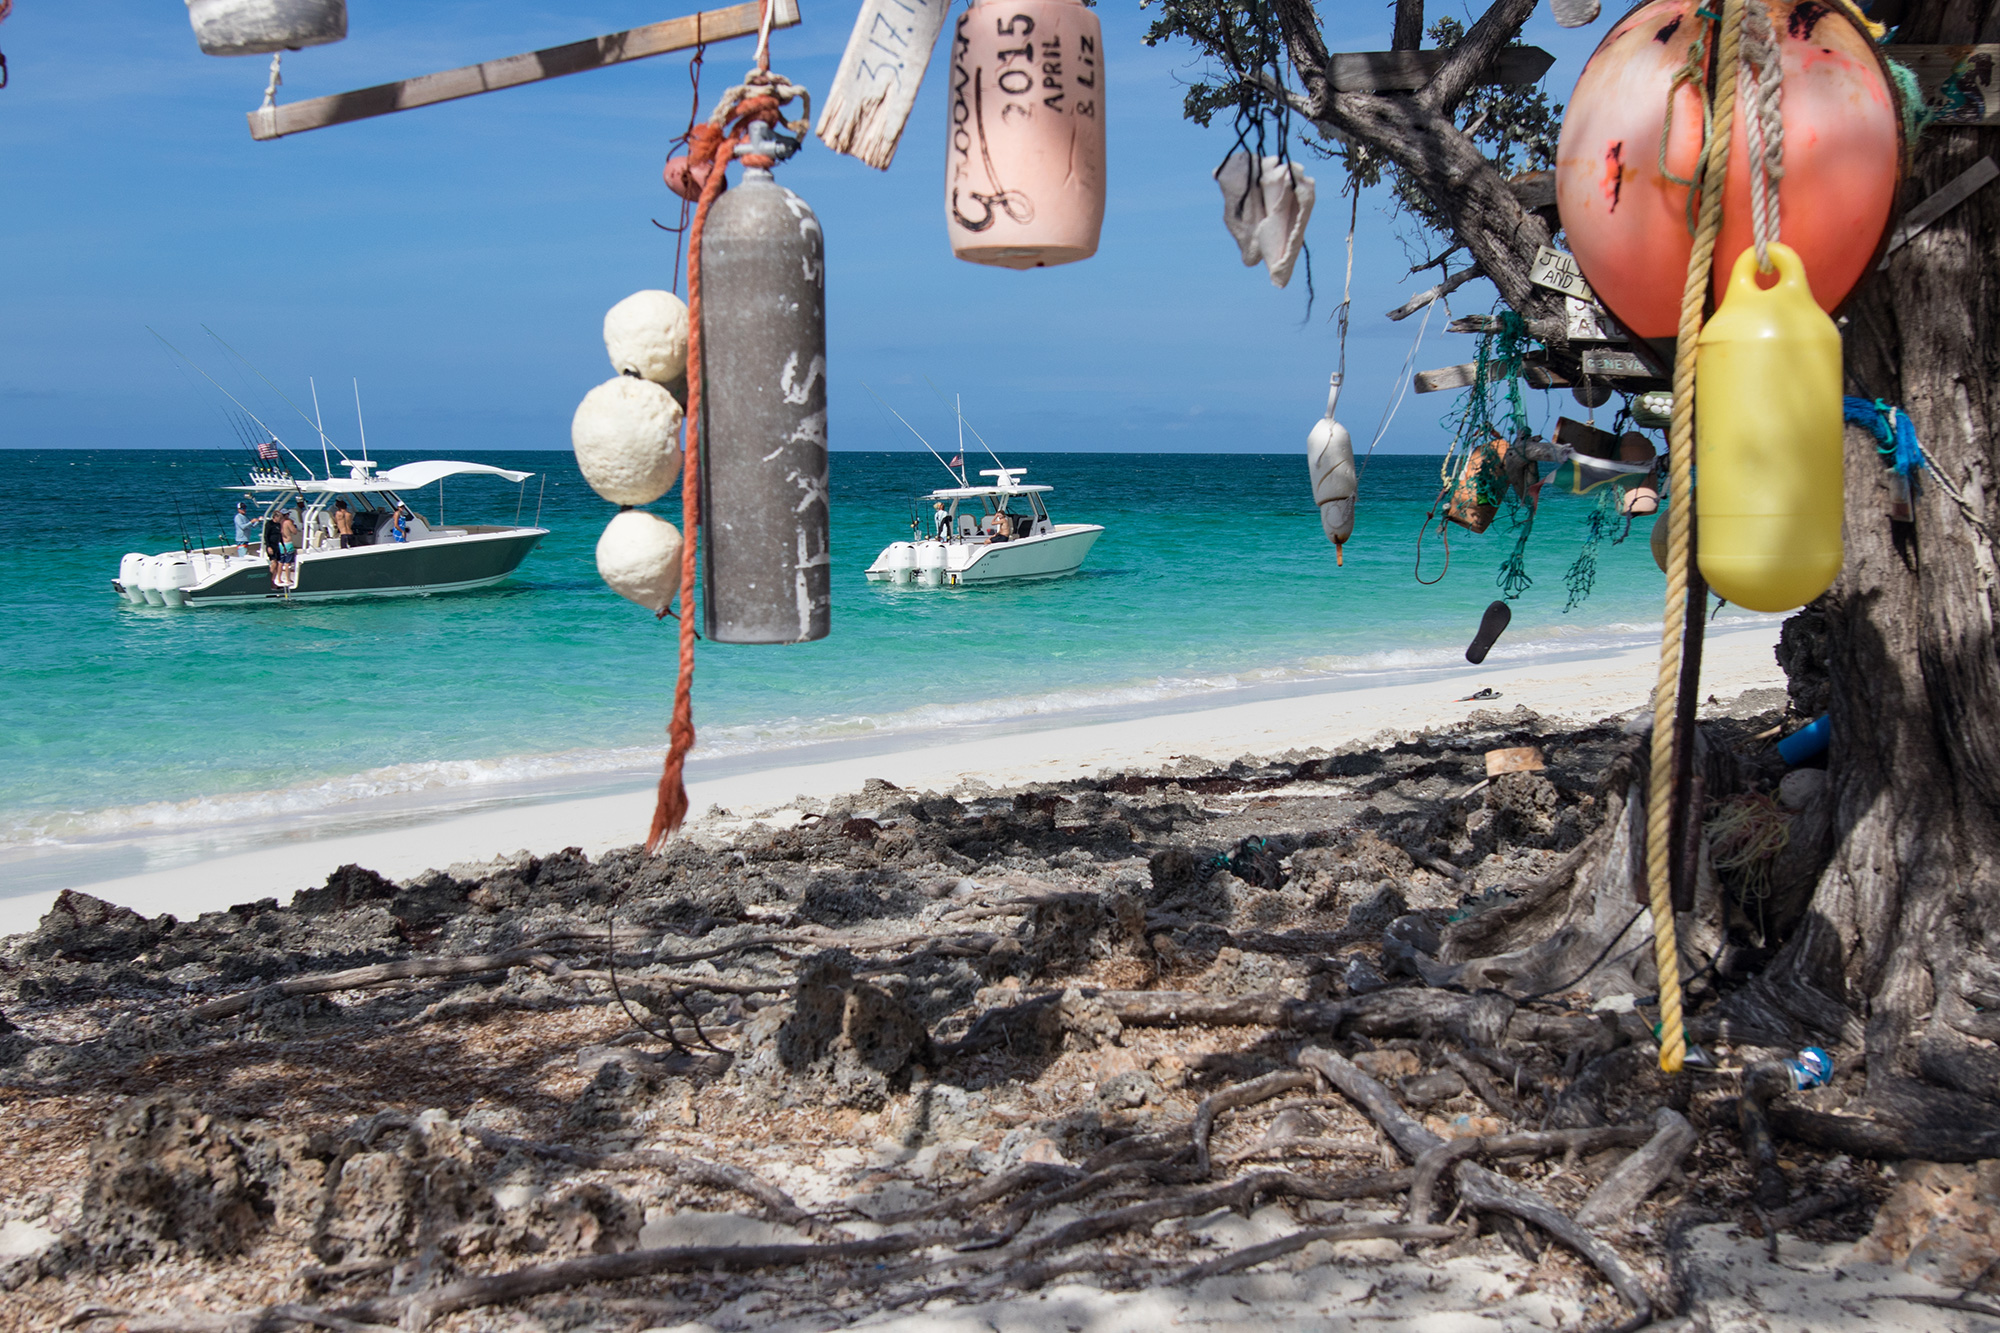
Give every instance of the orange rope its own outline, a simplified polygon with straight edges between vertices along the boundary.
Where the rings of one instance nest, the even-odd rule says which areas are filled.
[[[689,302],[688,408],[684,423],[682,490],[683,543],[680,596],[678,673],[669,732],[670,744],[657,792],[656,807],[646,842],[647,852],[655,852],[685,821],[689,804],[683,777],[685,759],[695,740],[691,700],[695,636],[693,611],[700,509],[698,480],[703,379],[701,248],[703,232],[710,208],[726,186],[726,167],[741,136],[735,133],[717,142],[690,143],[690,172],[697,164],[696,151],[713,160],[689,232]]]

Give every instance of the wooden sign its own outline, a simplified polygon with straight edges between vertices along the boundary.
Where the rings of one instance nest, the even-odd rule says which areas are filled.
[[[1355,93],[1407,92],[1419,90],[1427,84],[1451,52],[1439,50],[1406,50],[1402,51],[1334,54],[1328,60],[1328,79],[1336,92]],[[1554,55],[1538,47],[1512,46],[1503,49],[1478,82],[1506,86],[1531,85],[1540,80],[1554,62]]]
[[[1585,348],[1581,358],[1581,370],[1590,376],[1655,378],[1654,372],[1635,354],[1627,350],[1608,347]]]
[[[550,48],[367,88],[251,111],[247,117],[252,138],[260,141],[604,67],[757,32],[763,12],[759,0]],[[797,0],[772,0],[771,28],[793,27],[801,21]]]
[[[1565,296],[1566,331],[1570,342],[1624,342],[1628,339],[1625,330],[1603,310],[1590,301],[1573,296]]]
[[[1531,283],[1588,301],[1594,301],[1594,296],[1575,261],[1571,256],[1544,245],[1539,247],[1531,268],[1530,279]]]
[[[829,147],[884,171],[890,166],[948,11],[948,0],[864,0],[827,98],[815,133]]]
[[[1932,113],[1930,128],[2000,126],[2000,80],[1996,80],[1996,67],[2000,67],[2000,44],[1961,46],[1891,44],[1882,53],[1909,68],[1915,74],[1928,111]]]

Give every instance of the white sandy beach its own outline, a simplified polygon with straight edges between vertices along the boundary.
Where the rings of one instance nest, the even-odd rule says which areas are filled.
[[[1444,679],[1345,689],[1029,732],[1017,738],[921,742],[893,752],[804,764],[772,751],[768,767],[690,783],[691,808],[699,815],[716,807],[739,816],[777,811],[799,796],[818,799],[856,790],[871,777],[915,789],[948,790],[970,781],[999,787],[1158,766],[1178,758],[1230,759],[1316,747],[1331,748],[1387,732],[1416,732],[1461,721],[1473,711],[1527,707],[1555,720],[1589,721],[1646,707],[1656,672],[1657,649],[1634,649],[1601,657],[1466,669]],[[231,855],[76,886],[79,890],[150,916],[166,911],[183,918],[317,885],[340,864],[357,863],[397,880],[460,862],[484,860],[523,848],[542,854],[573,845],[593,856],[641,840],[650,819],[654,795],[650,789],[508,806],[382,830],[306,836]],[[1709,635],[1703,665],[1701,695],[1728,699],[1748,689],[1784,686],[1773,652],[1775,624]],[[51,890],[0,898],[0,935],[31,930],[57,895]],[[1484,687],[1500,692],[1497,700],[1461,702],[1462,696]]]

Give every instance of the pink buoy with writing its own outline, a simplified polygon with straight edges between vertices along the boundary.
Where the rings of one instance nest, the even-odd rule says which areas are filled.
[[[946,220],[954,255],[971,262],[1021,269],[1085,260],[1097,250],[1105,202],[1104,85],[1100,23],[1096,15],[1075,0],[981,0],[959,16],[953,38],[947,113]]]

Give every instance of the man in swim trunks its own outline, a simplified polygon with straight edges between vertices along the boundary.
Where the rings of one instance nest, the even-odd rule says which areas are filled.
[[[282,520],[279,553],[281,584],[288,589],[296,587],[298,551],[302,530],[292,513],[286,512]]]
[[[335,501],[333,520],[340,550],[353,547],[353,515],[345,499]]]

